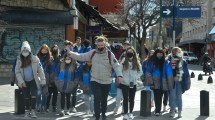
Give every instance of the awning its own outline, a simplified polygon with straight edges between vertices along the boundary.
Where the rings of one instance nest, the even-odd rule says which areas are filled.
[[[6,21],[6,22],[17,23],[32,23],[49,24],[73,24],[73,17],[69,11],[65,11],[49,10],[40,9],[24,8],[11,7],[10,9],[0,12],[0,19]]]
[[[205,40],[201,39],[194,39],[196,40],[191,40],[181,41],[180,40],[179,45],[187,44],[198,43],[205,44]]]
[[[215,25],[209,33],[210,34],[215,34]]]
[[[105,18],[101,15],[100,14],[97,10],[93,8],[93,6],[87,4],[83,1],[79,0],[76,0],[76,3],[80,5],[80,7],[81,7],[79,11],[81,10],[81,11],[85,10],[83,11],[90,16],[91,16],[90,19],[93,19],[97,22],[102,24],[105,29],[109,29],[110,31],[110,29],[119,30],[119,28]]]

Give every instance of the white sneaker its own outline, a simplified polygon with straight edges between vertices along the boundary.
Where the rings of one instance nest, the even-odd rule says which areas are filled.
[[[65,116],[65,114],[64,110],[61,110],[59,114],[61,117],[64,116]]]
[[[71,110],[71,112],[76,113],[77,112],[76,108],[73,107]]]
[[[132,113],[129,114],[129,119],[134,119],[134,117]]]
[[[33,118],[37,118],[36,112],[34,111],[32,112],[31,113],[31,117]]]
[[[178,111],[178,117],[181,118],[182,117],[181,112],[182,111]]]
[[[167,112],[166,107],[165,105],[163,108],[163,112]]]
[[[30,117],[30,112],[28,111],[26,111],[24,117],[26,118]]]
[[[124,114],[123,116],[123,120],[129,120],[129,118],[128,114]]]

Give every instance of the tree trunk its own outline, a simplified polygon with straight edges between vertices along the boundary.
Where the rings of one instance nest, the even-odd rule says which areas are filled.
[[[141,61],[142,61],[146,58],[145,47],[145,42],[147,34],[146,29],[144,29],[142,33],[141,44],[140,50],[141,52]]]

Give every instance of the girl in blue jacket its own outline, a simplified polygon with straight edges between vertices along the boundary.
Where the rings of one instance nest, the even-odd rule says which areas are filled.
[[[155,107],[155,115],[158,116],[161,114],[162,97],[165,91],[167,91],[173,89],[174,84],[172,71],[171,66],[167,60],[165,60],[165,55],[164,51],[160,48],[158,48],[153,55],[149,61],[152,61],[148,64],[147,69],[145,75],[146,73],[145,85],[150,85],[154,93]]]
[[[71,103],[70,104],[71,98],[71,94],[75,87],[78,83],[79,82],[75,81],[75,71],[77,70],[76,61],[69,57],[68,56],[66,53],[63,58],[63,60],[58,71],[59,71],[58,79],[55,84],[56,84],[58,90],[61,94],[61,107],[60,116],[69,115],[70,109],[69,111],[70,107]],[[66,102],[67,107],[66,111],[64,111],[65,103]]]

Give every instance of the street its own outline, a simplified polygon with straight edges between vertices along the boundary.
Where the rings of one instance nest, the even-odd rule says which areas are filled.
[[[194,72],[195,76],[195,78],[191,78],[191,88],[183,94],[183,105],[182,118],[177,118],[177,113],[175,118],[173,119],[186,120],[214,120],[215,118],[215,85],[214,83],[210,84],[207,84],[208,74],[207,76],[203,75],[203,80],[199,81],[198,80],[198,76],[200,73],[203,74],[202,70],[202,66],[196,65],[189,65],[190,74],[192,72]],[[10,81],[6,79],[0,78],[0,89],[1,87],[0,96],[1,96],[0,103],[0,120],[22,120],[27,119],[20,115],[15,115],[14,112],[14,89],[18,88],[16,87],[18,86],[10,86]],[[85,112],[85,106],[83,100],[79,99],[81,95],[79,94],[78,96],[77,103],[76,107],[78,112],[76,113],[72,113],[63,117],[59,117],[58,112],[56,113],[51,113],[53,112],[41,114],[37,114],[38,118],[36,119],[41,120],[54,120],[52,119],[61,120],[73,119],[76,120],[94,120],[94,116],[93,118],[92,115],[86,115]],[[150,120],[171,120],[170,114],[167,112],[162,113],[162,115],[158,117],[153,114],[154,107],[153,106],[151,116],[147,117],[143,117],[139,115],[140,113],[140,98],[141,86],[138,86],[139,89],[136,94],[134,112],[134,116],[135,116],[134,120],[143,120],[141,119]],[[209,91],[210,103],[210,116],[200,116],[200,92],[201,90],[205,90]],[[121,111],[121,106],[120,108],[117,115],[114,115],[113,110],[115,106],[115,99],[110,97],[108,99],[108,103],[107,116],[108,120],[122,120]],[[215,78],[215,74],[212,74],[212,78]],[[58,106],[59,104],[59,98],[58,100]]]

